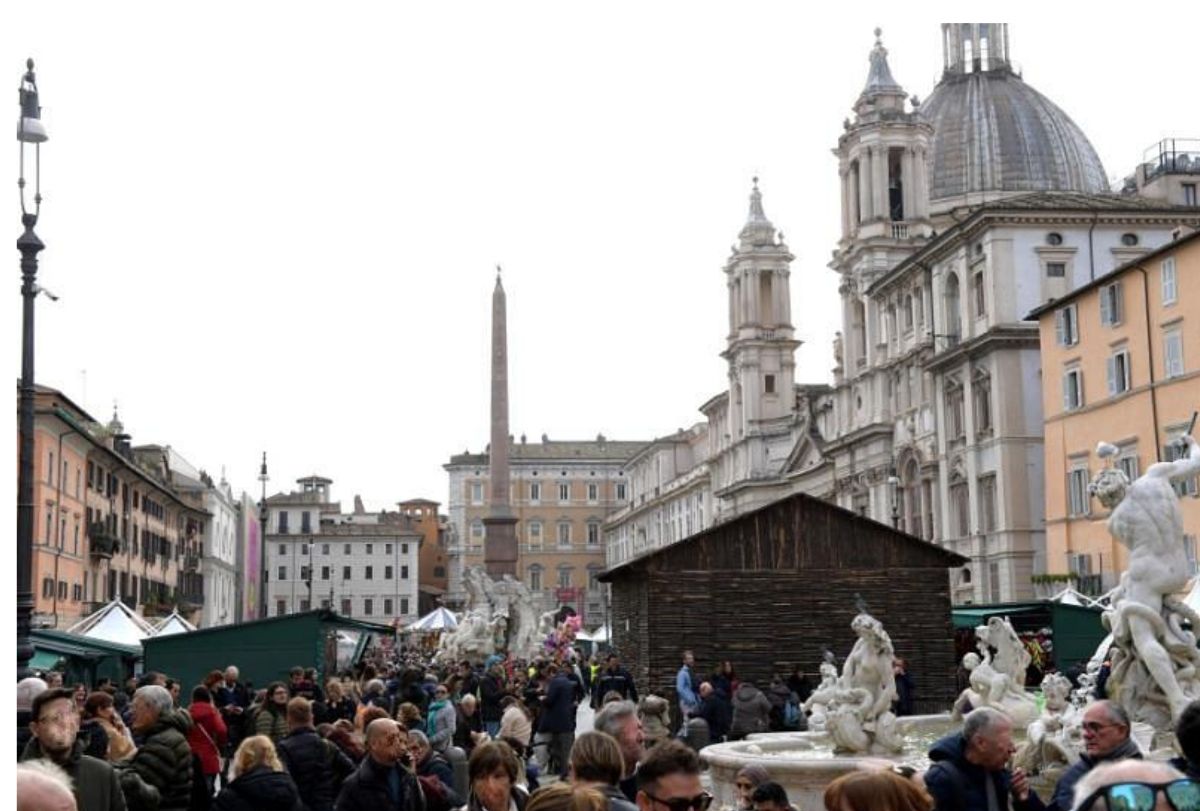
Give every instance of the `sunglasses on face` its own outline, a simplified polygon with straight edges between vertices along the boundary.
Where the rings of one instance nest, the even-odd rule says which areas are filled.
[[[672,811],[707,811],[714,798],[712,794],[704,792],[691,798],[681,797],[668,799],[662,799],[647,792],[647,796],[655,802],[667,807]]]
[[[1125,782],[1103,787],[1089,795],[1078,807],[1079,811],[1091,811],[1097,799],[1104,796],[1108,808],[1123,811],[1154,811],[1157,795],[1161,793],[1165,796],[1170,807],[1176,811],[1200,811],[1200,783],[1189,779],[1182,779],[1166,783]]]

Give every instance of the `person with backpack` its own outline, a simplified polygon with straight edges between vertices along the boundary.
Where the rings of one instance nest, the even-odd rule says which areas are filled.
[[[286,704],[286,719],[289,731],[276,745],[280,760],[297,785],[307,811],[332,811],[335,800],[343,782],[356,768],[355,764],[333,743],[319,736],[314,728],[312,702],[302,697],[294,697]]]

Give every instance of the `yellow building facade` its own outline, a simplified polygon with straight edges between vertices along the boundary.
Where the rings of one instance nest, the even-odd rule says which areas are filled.
[[[1105,441],[1118,447],[1116,462],[1132,480],[1158,461],[1169,461],[1184,453],[1175,440],[1187,430],[1200,403],[1200,231],[1192,231],[1034,311],[1030,317],[1039,321],[1045,425],[1046,571],[1050,574],[1076,574],[1081,591],[1098,595],[1114,587],[1127,564],[1128,551],[1106,531],[1108,512],[1087,492],[1087,484],[1106,463],[1096,455],[1097,442]],[[1195,574],[1200,523],[1200,488],[1195,477],[1178,485],[1188,557]]]

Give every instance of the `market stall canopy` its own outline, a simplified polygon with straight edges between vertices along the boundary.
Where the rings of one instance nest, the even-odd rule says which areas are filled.
[[[142,658],[142,650],[139,644],[127,645],[50,629],[36,629],[31,632],[31,641],[35,649],[35,655],[30,666],[38,670],[58,669],[62,672],[67,683],[80,682],[93,684],[101,677],[106,677],[118,684],[123,684],[126,678],[133,674],[135,663]]]
[[[196,626],[186,620],[176,609],[169,615],[161,620],[155,627],[155,635],[161,636],[179,633],[189,633],[197,630]]]
[[[157,633],[152,625],[117,598],[91,615],[81,620],[66,630],[68,634],[112,642],[123,645],[136,647],[145,639],[154,637]]]
[[[405,630],[412,632],[435,632],[449,630],[454,630],[458,627],[458,623],[453,613],[443,607],[438,608],[407,626]]]

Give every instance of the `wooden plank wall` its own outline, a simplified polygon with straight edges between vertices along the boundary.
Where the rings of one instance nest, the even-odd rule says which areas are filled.
[[[627,575],[614,584],[614,640],[642,691],[650,689],[675,701],[674,682],[684,648],[695,652],[698,675],[706,678],[720,660],[730,658],[739,674],[765,688],[773,672],[785,674],[797,663],[815,680],[825,646],[835,651],[839,667],[856,641],[849,624],[856,613],[856,595],[884,624],[899,656],[905,657],[917,685],[918,712],[947,710],[954,697],[955,662],[946,570],[899,568],[883,571],[812,568],[797,572],[684,571]]]

